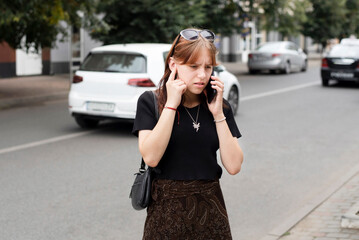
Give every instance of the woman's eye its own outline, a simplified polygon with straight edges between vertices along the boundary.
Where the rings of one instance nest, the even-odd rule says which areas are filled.
[[[197,68],[197,66],[195,65],[190,65],[191,68]]]

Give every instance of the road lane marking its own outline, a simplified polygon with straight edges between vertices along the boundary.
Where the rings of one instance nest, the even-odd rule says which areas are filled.
[[[39,146],[64,140],[78,137],[86,135],[99,130],[97,129],[98,130],[93,130],[79,133],[71,134],[66,135],[52,138],[34,142],[26,144],[16,146],[3,149],[0,149],[0,154],[8,153],[30,148]],[[246,97],[242,97],[240,100],[241,102],[260,98],[274,95],[287,92],[296,90],[312,86],[322,84],[319,82],[312,82],[314,83],[309,83],[285,88],[277,90],[251,95]]]
[[[312,83],[308,83],[300,85],[298,85],[281,89],[271,91],[257,94],[252,95],[240,98],[240,102],[256,99],[260,98],[274,95],[287,92],[294,91],[300,89],[317,85],[322,84],[319,82],[314,82]]]
[[[90,131],[82,132],[78,133],[70,134],[52,138],[34,142],[29,143],[16,146],[2,149],[0,149],[0,154],[8,153],[26,149],[43,145],[56,142],[74,138],[82,136],[87,135],[96,131],[99,131],[97,130],[92,130]]]

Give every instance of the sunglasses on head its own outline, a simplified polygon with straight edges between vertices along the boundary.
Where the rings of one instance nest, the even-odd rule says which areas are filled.
[[[185,39],[189,41],[193,41],[198,39],[200,35],[204,38],[213,43],[215,38],[215,34],[211,31],[206,29],[202,30],[189,29],[185,29],[181,31],[179,36],[178,36],[173,48],[172,52],[170,56],[172,57],[174,53],[175,48],[178,43],[181,36]]]

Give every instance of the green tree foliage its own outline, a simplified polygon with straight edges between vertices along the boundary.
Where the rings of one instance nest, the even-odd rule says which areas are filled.
[[[161,42],[168,43],[174,40],[180,30],[185,28],[194,27],[210,29],[216,33],[220,33],[223,35],[229,35],[238,29],[236,16],[237,6],[233,0],[124,0],[120,1],[116,0],[109,0],[101,2],[98,13],[103,16],[103,22],[102,26],[93,25],[91,36],[107,44],[116,43],[147,42]]]
[[[203,24],[203,14],[202,9],[203,3],[199,1],[185,0],[181,1],[171,0],[108,0],[100,4],[99,12],[104,14],[103,21],[106,25],[94,27],[91,32],[91,36],[107,44],[117,43],[150,42],[154,43],[163,42],[169,42],[173,40],[182,27],[197,26]]]
[[[236,32],[239,32],[240,28],[238,24],[239,9],[237,4],[232,0],[206,0],[203,6],[204,21],[201,27],[204,28],[210,29],[216,33],[218,33],[224,36],[228,36]]]
[[[301,33],[303,24],[307,19],[306,13],[306,9],[310,7],[310,2],[307,0],[261,0],[260,3],[260,7],[264,10],[264,14],[262,15],[263,21],[263,28],[268,31],[277,31],[284,37],[299,35]]]
[[[251,21],[251,22],[256,23],[256,28],[260,28],[261,18],[263,11],[259,4],[262,1],[256,0],[247,0],[243,1],[239,1],[238,4],[239,15],[239,19],[238,23],[241,29],[240,31],[243,37],[249,34],[251,30],[250,29],[247,23]]]
[[[342,28],[348,27],[342,25],[345,20],[347,10],[345,6],[346,0],[337,0],[333,1],[323,0],[311,0],[312,8],[307,11],[308,20],[304,23],[303,34],[312,38],[314,42],[322,45],[323,49],[325,48],[328,39],[336,38],[339,37]]]
[[[58,23],[63,20],[73,25],[80,25],[81,21],[77,13],[79,9],[87,15],[92,12],[92,8],[95,6],[94,1],[96,0],[54,0],[50,1],[46,0],[29,0],[25,1],[21,0],[4,0],[0,2],[0,42],[5,41],[12,47],[15,49],[20,48],[27,50],[32,46],[37,52],[40,48],[47,47],[51,47],[55,41],[59,32],[66,36],[66,28]]]
[[[341,27],[341,32],[338,38],[342,38],[349,37],[352,35],[359,37],[359,0],[346,0],[346,1],[345,5],[347,10],[346,12],[346,16],[343,20],[342,18],[343,27]]]

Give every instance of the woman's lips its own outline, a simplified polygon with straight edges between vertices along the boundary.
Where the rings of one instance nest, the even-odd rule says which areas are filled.
[[[205,83],[201,82],[197,82],[199,83],[194,83],[195,86],[200,87],[204,87],[205,85]]]

